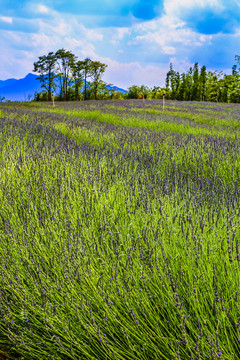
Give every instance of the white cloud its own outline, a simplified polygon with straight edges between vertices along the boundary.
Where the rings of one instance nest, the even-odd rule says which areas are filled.
[[[40,49],[41,55],[45,54],[47,52],[51,51],[53,42],[54,40],[56,45],[58,40],[57,37],[54,36],[50,37],[48,36],[43,32],[40,33],[32,34],[31,36],[32,44],[33,48],[38,49]]]
[[[25,5],[25,9],[28,14],[33,14],[33,15],[38,17],[41,18],[41,16],[47,15],[49,16],[53,15],[53,16],[57,14],[57,12],[50,8],[49,9],[46,5],[39,3],[39,4],[32,2],[30,2]]]
[[[45,5],[39,4],[36,6],[36,12],[40,14],[49,14],[50,11]]]
[[[120,44],[119,43],[122,41],[124,41],[125,36],[129,36],[128,37],[131,35],[132,29],[128,27],[124,27],[120,28],[114,28],[108,29],[108,35],[111,35],[111,39],[109,40],[111,44],[115,46]]]
[[[32,52],[28,51],[15,50],[11,48],[5,47],[4,52],[1,53],[1,61],[0,70],[1,78],[2,80],[10,78],[21,78],[25,77],[28,72],[32,72],[34,59],[34,56]],[[2,49],[2,41],[0,41],[0,46]]]
[[[31,37],[32,46],[36,49],[40,49],[40,55],[46,54],[46,53],[51,51],[55,51],[60,48],[65,48],[71,51],[80,57],[80,58],[85,57],[96,57],[95,48],[93,44],[83,37],[82,39],[77,39],[73,37],[69,36],[60,37],[53,33],[51,35],[47,35],[43,32],[39,34],[33,34]]]
[[[165,13],[168,15],[172,15],[179,16],[180,13],[184,10],[190,10],[196,8],[210,8],[214,9],[218,11],[223,9],[224,7],[221,0],[170,0],[165,0],[164,5]]]
[[[187,25],[186,24],[186,23],[178,18],[178,17],[170,15],[163,15],[161,19],[161,24],[163,28],[173,29],[177,29],[182,28]]]
[[[204,43],[211,41],[212,37],[211,35],[201,35],[195,32],[188,28],[178,28],[178,29],[171,27],[163,27],[160,20],[158,30],[153,32],[150,31],[145,33],[146,34],[136,36],[135,39],[131,40],[128,44],[135,44],[143,43],[147,44],[151,43],[161,47],[159,50],[166,54],[172,54],[175,52],[175,48],[174,44],[180,44],[185,47],[193,46],[200,46]]]
[[[239,36],[240,38],[240,27],[239,27],[235,30],[235,34],[232,35],[238,38]],[[239,6],[240,6],[240,5],[239,4]]]
[[[131,33],[131,28],[127,27],[123,27],[121,28],[117,28],[116,31],[115,38],[120,40],[124,38],[125,35],[130,35]]]
[[[164,64],[159,64],[159,66],[150,65],[142,66],[138,61],[127,63],[121,63],[117,61],[112,60],[108,58],[99,57],[99,60],[109,65],[104,75],[103,80],[107,82],[112,83],[117,86],[126,89],[134,84],[137,85],[145,84],[147,86],[164,86],[165,82],[165,76],[168,69],[168,65]]]
[[[176,49],[174,47],[170,46],[163,46],[162,49],[163,53],[170,55],[172,55],[176,53]]]
[[[89,40],[96,41],[102,41],[103,39],[103,34],[98,30],[92,29],[88,29],[84,28],[84,31],[86,36]]]
[[[66,48],[69,49],[75,53],[80,59],[84,58],[89,57],[91,58],[96,57],[95,48],[93,44],[87,41],[85,40],[87,39],[81,40],[79,40],[69,37],[64,40],[64,44],[66,44]]]
[[[211,35],[200,35],[199,38],[201,43],[208,42],[210,42],[212,40],[213,36]]]
[[[145,23],[133,26],[133,30],[135,34],[136,34],[134,38],[129,41],[129,45],[141,45],[144,47],[148,48],[148,51],[152,51],[153,53],[157,51],[163,54],[171,55],[175,54],[181,45],[181,50],[188,47],[188,49],[198,47],[203,45],[210,44],[212,39],[212,35],[203,35],[196,32],[186,26],[185,22],[182,21],[175,16],[163,15],[161,18],[152,20]]]
[[[12,24],[13,22],[13,18],[12,17],[2,16],[1,15],[0,20],[1,20],[6,23]]]

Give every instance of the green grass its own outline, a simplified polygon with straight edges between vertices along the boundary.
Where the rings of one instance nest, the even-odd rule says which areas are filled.
[[[239,141],[228,130],[187,126],[172,119],[167,121],[138,117],[120,116],[119,112],[129,103],[113,103],[107,108],[108,104],[91,102],[76,110],[69,109],[67,104],[58,109],[30,104],[2,106],[0,120],[0,315],[0,351],[13,359],[143,359],[238,359],[240,351],[239,290],[239,234]],[[95,108],[98,106],[106,107],[110,113]],[[219,106],[219,112],[226,111]]]
[[[60,109],[54,109],[49,111],[61,114],[67,114],[78,118],[85,119],[90,119],[95,121],[99,121],[108,123],[130,127],[140,128],[144,128],[149,130],[156,131],[175,133],[186,134],[201,135],[218,136],[226,136],[231,138],[235,138],[235,133],[229,133],[229,131],[218,129],[207,129],[200,127],[193,126],[190,124],[186,124],[172,123],[166,120],[160,118],[155,121],[148,121],[134,117],[124,117],[112,114],[107,114],[97,110],[87,111],[75,110],[67,111]],[[204,120],[200,121],[199,119],[199,123],[209,123]],[[235,122],[233,127],[238,127]],[[167,115],[173,115],[171,112]],[[223,122],[219,124],[223,126]],[[210,121],[209,124],[212,125]]]

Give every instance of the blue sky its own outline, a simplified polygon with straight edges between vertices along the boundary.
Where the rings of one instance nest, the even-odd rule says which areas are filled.
[[[240,55],[240,0],[86,0],[0,0],[0,79],[15,78],[20,78],[33,71],[33,62],[37,60],[40,55],[63,48],[70,50],[81,59],[88,57],[109,64],[103,80],[126,89],[133,84],[144,84],[150,86],[164,86],[165,76],[171,61],[175,70],[182,72],[186,71],[197,61],[200,66],[205,65],[208,70],[221,70],[230,74],[235,55]]]

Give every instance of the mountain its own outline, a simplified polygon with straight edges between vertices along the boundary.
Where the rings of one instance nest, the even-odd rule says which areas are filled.
[[[40,82],[37,79],[36,81],[37,75],[32,74],[30,73],[25,77],[19,80],[15,79],[10,79],[3,81],[0,82],[0,96],[5,96],[6,100],[17,101],[25,101],[33,99],[35,91],[36,92],[42,91]]]
[[[106,85],[107,90],[108,89],[112,89],[117,92],[127,93],[127,91],[121,88],[114,86],[112,86]]]
[[[0,88],[3,87],[10,85],[17,80],[13,78],[6,80],[0,80]]]
[[[39,76],[31,73],[30,72],[27,76],[21,79],[13,79],[13,78],[5,80],[0,80],[0,97],[5,97],[6,100],[17,101],[25,101],[32,100],[34,97],[35,92],[39,92],[43,90],[41,87],[40,81],[35,79]],[[111,88],[115,90],[115,91],[119,91],[124,93],[128,92],[126,90],[119,88],[115,86],[111,87],[107,86],[108,89]]]

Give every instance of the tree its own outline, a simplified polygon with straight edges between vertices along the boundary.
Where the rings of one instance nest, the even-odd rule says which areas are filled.
[[[164,96],[167,98],[169,97],[168,90],[165,88],[163,88],[155,86],[150,90],[149,95],[151,99],[163,99],[163,95]]]
[[[215,72],[208,71],[207,76],[207,90],[206,92],[207,100],[217,102],[221,101],[223,86],[223,82],[224,80],[222,78],[223,74],[224,73],[215,71]]]
[[[82,60],[77,60],[77,57],[73,53],[62,48],[56,51],[56,53],[50,52],[48,55],[40,56],[34,64],[34,71],[39,74],[38,80],[40,80],[43,90],[40,94],[35,94],[35,98],[39,101],[52,100],[52,93],[56,88],[60,87],[60,93],[56,95],[58,100],[78,100],[81,98],[80,89],[84,81],[84,98],[85,100],[92,95],[96,99],[100,87],[103,86],[105,93],[104,84],[101,79],[107,67],[107,65],[97,61],[93,61],[89,58]],[[88,84],[88,89],[87,86],[87,80],[91,78],[92,82]]]
[[[173,66],[171,62],[170,65],[170,70],[167,72],[166,77],[165,85],[166,89],[170,89],[170,80],[173,73]]]
[[[193,80],[193,70],[191,66],[186,74],[186,87],[185,100],[190,101],[191,99],[192,88]]]
[[[199,74],[198,63],[196,63],[194,64],[193,73],[193,82],[192,89],[191,100],[199,101]]]
[[[229,75],[225,77],[226,81],[228,80],[229,84],[228,89],[228,101],[235,102],[240,102],[240,68],[236,68],[238,64],[240,67],[240,56],[236,54],[235,59],[237,62],[238,63],[232,66],[232,75]]]
[[[84,100],[88,99],[87,98],[87,79],[91,76],[92,60],[90,58],[86,58],[86,59],[82,61],[83,72],[84,84]]]
[[[234,75],[224,75],[224,93],[225,97],[223,101],[235,103],[239,103],[240,101],[240,76],[237,71]]]
[[[72,61],[70,65],[72,73],[72,77],[74,82],[73,87],[74,87],[75,99],[76,101],[79,100],[79,89],[83,83],[83,79],[84,69],[83,61]]]
[[[98,61],[92,61],[91,66],[90,75],[92,79],[92,87],[95,100],[97,99],[97,95],[98,89],[101,84],[101,78],[107,67],[107,65]]]
[[[141,94],[141,92],[140,87],[136,85],[132,85],[132,86],[128,88],[128,91],[127,98],[132,99],[138,99]]]
[[[238,72],[237,69],[237,65],[235,65],[237,64],[233,65],[232,70],[232,76],[236,76]]]
[[[165,85],[167,90],[169,94],[168,97],[173,100],[176,99],[178,99],[180,84],[180,76],[179,72],[174,71],[172,63],[170,63],[170,69],[167,74],[166,77]]]
[[[158,99],[159,97],[159,93],[161,89],[159,86],[154,86],[151,90],[151,98],[154,99]]]
[[[181,101],[185,100],[186,94],[186,77],[185,73],[184,73],[180,75],[180,82],[178,94],[178,99]]]
[[[71,83],[71,79],[70,75],[71,67],[76,59],[76,56],[70,51],[68,51],[64,49],[59,49],[55,54],[58,66],[59,71],[58,75],[60,80],[60,88],[61,86],[60,95],[60,99],[64,98],[62,100],[66,101],[68,97],[68,89]]]
[[[240,65],[240,56],[239,55],[235,55],[235,60],[236,60],[238,65]]]
[[[34,69],[33,71],[38,73],[40,74],[38,78],[36,79],[39,79],[41,83],[41,87],[43,87],[48,94],[47,98],[48,102],[52,100],[52,92],[55,86],[54,83],[54,79],[55,75],[54,73],[57,59],[55,54],[53,52],[49,52],[48,55],[40,56],[38,61],[33,64],[34,65]]]
[[[207,77],[206,66],[202,66],[200,71],[199,82],[199,99],[200,101],[204,101],[205,100],[206,92]]]
[[[150,88],[149,87],[142,84],[139,88],[140,90],[140,94],[141,92],[140,98],[144,99],[143,100],[148,98],[150,92]]]

